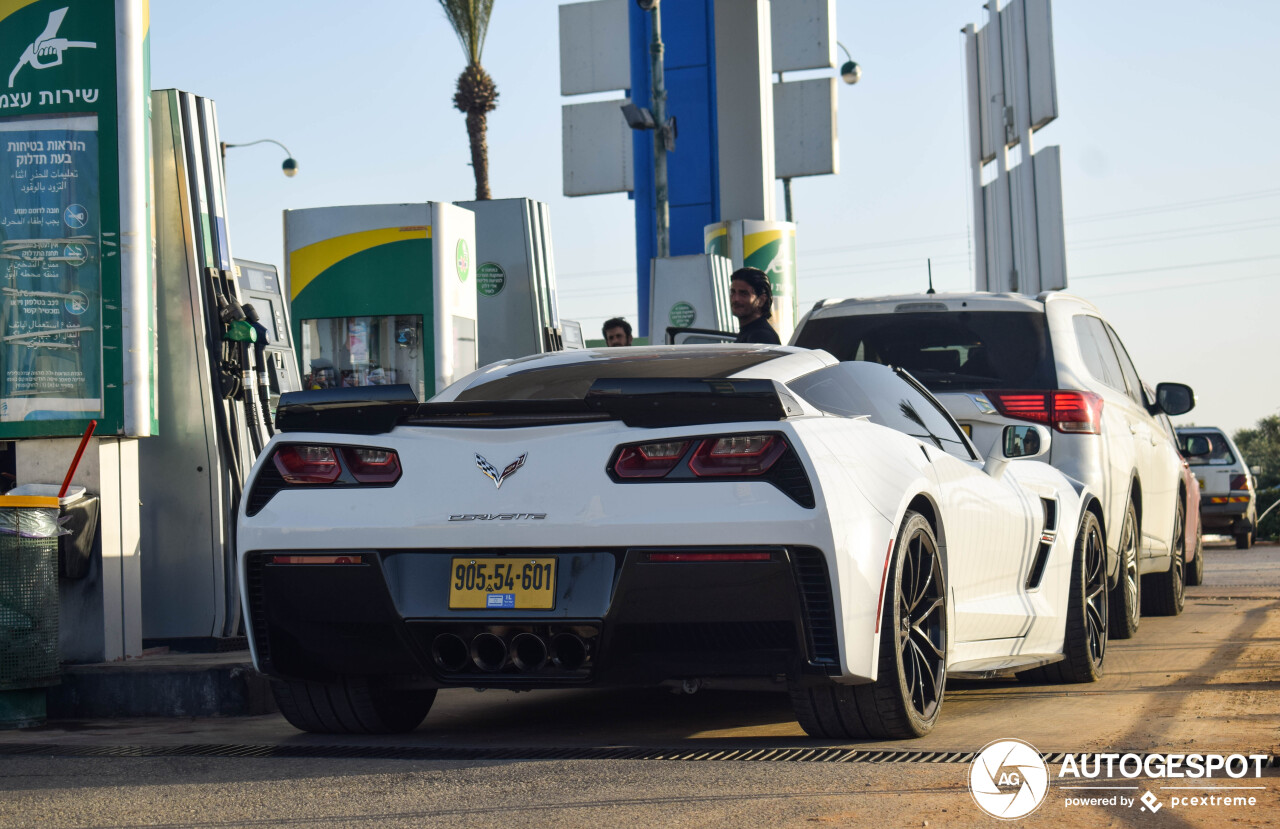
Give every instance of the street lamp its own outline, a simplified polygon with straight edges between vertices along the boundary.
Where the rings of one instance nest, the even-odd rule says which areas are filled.
[[[860,80],[862,72],[861,67],[852,58],[847,48],[837,41],[837,45],[843,50],[848,60],[841,66],[840,73],[844,82],[850,85],[855,84]]]
[[[251,142],[236,144],[220,142],[220,152],[225,167],[225,152],[227,148],[245,147],[263,143],[271,143],[277,145],[285,151],[287,156],[282,165],[282,171],[286,177],[291,177],[295,176],[298,170],[298,162],[292,157],[292,153],[281,143],[272,139],[262,139]]]
[[[860,80],[862,72],[861,67],[853,60],[847,48],[837,40],[838,45],[848,59],[841,67],[840,71],[841,77],[846,84],[855,84]],[[783,178],[784,209],[785,221],[789,222],[793,221],[791,189],[791,178]],[[781,72],[778,77],[781,79]]]

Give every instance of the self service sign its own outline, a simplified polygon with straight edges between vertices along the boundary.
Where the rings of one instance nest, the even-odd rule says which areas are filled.
[[[148,435],[154,430],[153,388],[154,312],[148,209],[149,175],[147,92],[146,0],[0,0],[0,411],[0,438],[78,435],[92,418],[100,421],[99,434]]]

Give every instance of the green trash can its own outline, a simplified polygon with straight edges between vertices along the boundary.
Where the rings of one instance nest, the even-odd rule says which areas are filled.
[[[59,683],[58,612],[58,565],[60,504],[57,497],[0,495],[0,728],[20,728],[44,724],[46,714],[45,687]]]

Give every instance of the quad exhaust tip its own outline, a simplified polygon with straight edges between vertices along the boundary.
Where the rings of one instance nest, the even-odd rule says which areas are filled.
[[[501,670],[506,664],[508,657],[508,647],[506,642],[500,637],[492,633],[485,632],[476,635],[472,640],[470,647],[470,656],[473,663],[481,670],[487,672],[496,672]]]
[[[444,633],[435,637],[432,646],[432,656],[438,667],[447,672],[458,672],[465,668],[470,659],[468,647],[461,637],[450,633]]]
[[[551,643],[551,658],[554,665],[564,670],[570,671],[577,670],[585,663],[587,656],[587,645],[579,636],[562,632],[553,637]]]
[[[589,653],[587,642],[573,633],[559,633],[548,640],[534,633],[520,632],[508,641],[496,633],[485,631],[474,635],[469,644],[460,636],[453,633],[439,633],[432,642],[431,655],[434,662],[443,672],[456,673],[465,671],[469,664],[486,673],[498,673],[510,664],[523,673],[533,673],[543,670],[549,663],[560,670],[577,671],[587,662]]]
[[[517,669],[523,672],[531,672],[540,670],[545,666],[548,660],[548,648],[542,638],[530,633],[519,633],[512,639],[510,651],[511,661]]]

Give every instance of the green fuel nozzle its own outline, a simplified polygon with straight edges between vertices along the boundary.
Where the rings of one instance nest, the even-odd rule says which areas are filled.
[[[253,343],[257,341],[258,334],[252,323],[245,319],[240,319],[230,323],[224,335],[225,340],[244,343]]]

